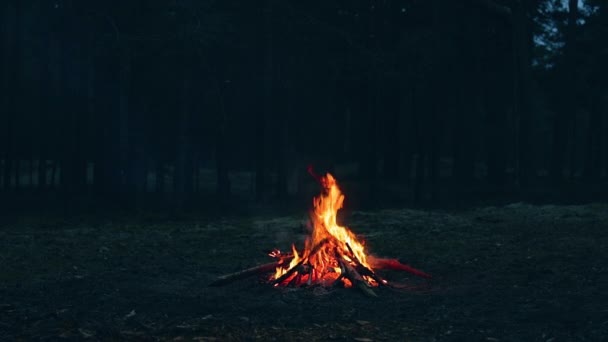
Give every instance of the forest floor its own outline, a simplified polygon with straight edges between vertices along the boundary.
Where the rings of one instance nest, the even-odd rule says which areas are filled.
[[[288,250],[292,242],[302,246],[304,216],[277,216],[171,219],[152,215],[141,217],[82,217],[67,219],[48,217],[23,217],[3,218],[0,235],[0,341],[36,340],[249,341],[544,341],[601,341],[608,337],[608,205],[540,206],[520,203],[497,207],[487,207],[453,212],[400,209],[349,213],[343,222],[366,240],[370,253],[395,258],[434,275],[430,283],[397,271],[383,273],[387,279],[412,284],[409,290],[377,289],[378,298],[371,298],[354,289],[277,289],[253,277],[221,287],[207,287],[217,276],[271,261],[265,252],[276,247]]]

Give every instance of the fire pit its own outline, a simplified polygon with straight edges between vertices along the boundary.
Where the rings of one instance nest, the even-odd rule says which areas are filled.
[[[344,197],[339,188],[334,177],[328,173],[323,176],[317,176],[309,166],[308,172],[321,184],[321,193],[313,199],[313,209],[310,216],[312,228],[303,248],[300,252],[293,244],[290,253],[284,253],[276,249],[268,254],[277,261],[219,277],[211,286],[225,285],[236,280],[256,275],[271,274],[266,277],[268,283],[274,286],[301,287],[311,286],[357,288],[363,291],[366,295],[377,296],[371,288],[379,286],[394,286],[375,271],[382,269],[404,271],[423,278],[431,278],[430,275],[400,262],[396,259],[377,258],[367,253],[364,244],[351,230],[338,224],[336,219],[338,210],[342,208]]]

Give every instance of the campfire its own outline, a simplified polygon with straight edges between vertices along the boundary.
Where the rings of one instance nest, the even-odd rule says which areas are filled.
[[[428,274],[400,262],[396,259],[387,259],[374,257],[367,252],[363,241],[347,228],[337,223],[337,212],[342,208],[344,197],[339,188],[334,177],[328,173],[320,177],[309,167],[308,172],[321,184],[321,193],[313,199],[313,209],[310,216],[311,222],[310,234],[305,241],[304,248],[299,252],[295,245],[291,245],[291,253],[284,253],[276,249],[268,254],[276,261],[224,276],[221,276],[210,285],[217,286],[226,284],[236,280],[259,274],[271,274],[266,276],[267,282],[276,287],[295,287],[320,286],[329,288],[338,287],[350,288],[355,287],[361,290],[367,295],[376,296],[372,288],[379,286],[393,286],[387,280],[382,278],[376,271],[382,269],[404,271],[425,278],[432,278]]]

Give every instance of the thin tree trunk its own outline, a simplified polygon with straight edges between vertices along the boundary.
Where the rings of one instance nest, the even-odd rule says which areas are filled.
[[[274,71],[273,42],[273,13],[272,0],[266,0],[265,6],[263,12],[264,27],[263,40],[265,54],[263,59],[264,63],[264,68],[262,102],[261,109],[258,114],[258,118],[256,121],[256,177],[255,181],[256,189],[256,198],[259,200],[263,199],[266,192],[266,160],[267,118],[273,118],[273,75]]]
[[[289,147],[289,125],[292,108],[291,99],[291,89],[289,89],[289,85],[285,85],[283,90],[285,93],[283,104],[284,112],[278,111],[275,113],[278,127],[277,139],[277,143],[275,144],[277,160],[277,180],[276,189],[278,199],[283,199],[287,197],[287,155]],[[283,73],[283,77],[285,77],[285,73]]]
[[[132,185],[130,197],[136,211],[140,211],[144,209],[144,199],[147,180],[146,153],[146,145],[144,127],[145,118],[149,112],[149,107],[145,99],[143,103],[139,103],[138,110],[131,113],[131,121],[133,122],[130,137],[131,141],[130,146],[131,147],[129,161],[128,183]]]
[[[602,124],[602,118],[600,110],[599,101],[597,98],[602,98],[598,95],[593,97],[588,130],[584,174],[585,179],[590,183],[594,183],[599,181],[601,174],[601,146]]]
[[[600,110],[601,114],[605,119],[603,123],[603,132],[608,131],[608,90],[605,90],[598,100],[600,101],[598,110]],[[608,180],[608,135],[602,134],[603,142],[602,146],[603,146],[602,156],[604,159],[604,177]],[[605,195],[608,196],[608,190]]]
[[[15,99],[14,93],[15,89],[12,85],[15,81],[17,66],[14,64],[19,62],[15,55],[17,51],[15,47],[17,44],[15,40],[18,35],[16,34],[17,16],[17,10],[13,2],[8,1],[2,4],[2,33],[3,37],[2,70],[2,91],[0,95],[2,100],[2,107],[0,119],[2,124],[2,157],[3,164],[2,189],[7,191],[11,186],[11,172],[13,164],[12,128],[13,124]]]
[[[366,109],[365,117],[366,121],[365,139],[368,141],[362,154],[363,158],[361,168],[363,178],[368,182],[368,194],[373,201],[376,186],[375,183],[377,176],[378,158],[377,154],[378,140],[377,133],[379,127],[378,116],[382,114],[377,111],[378,105],[380,78],[378,67],[374,58],[370,57],[368,63],[368,85]],[[374,51],[378,51],[380,48],[378,38],[376,35],[378,30],[378,16],[377,12],[379,9],[374,6],[369,6],[369,12],[368,35],[370,40],[369,44]]]
[[[413,182],[414,186],[413,193],[413,202],[418,203],[422,202],[424,195],[423,193],[425,180],[426,151],[427,147],[426,137],[424,129],[424,116],[421,111],[421,107],[417,99],[418,93],[414,87],[412,91],[413,96],[412,107],[412,124],[414,128],[414,134],[416,145],[415,172]]]
[[[165,183],[165,175],[164,164],[160,159],[156,161],[156,179],[155,190],[157,194],[161,194],[164,193]]]
[[[87,116],[90,122],[94,122],[94,118],[97,118],[96,101],[96,63],[95,38],[92,30],[89,30],[87,40],[86,52],[87,56],[86,71],[86,108]],[[100,172],[96,168],[96,162],[93,165],[93,173],[92,186],[94,187],[97,176]],[[86,156],[84,165],[85,171],[85,187],[87,184],[87,170]],[[90,133],[98,138],[98,132],[95,131]],[[92,145],[90,150],[94,150],[95,145]],[[96,156],[93,156],[94,160],[97,159]]]
[[[482,42],[480,38],[483,31],[481,23],[481,9],[475,5],[468,9],[468,15],[466,19],[466,33],[468,37],[468,43],[462,51],[461,60],[463,68],[456,73],[460,79],[456,84],[459,88],[457,92],[457,104],[461,114],[454,119],[453,149],[453,181],[457,188],[457,196],[473,183],[475,175],[476,146],[474,137],[480,133],[477,124],[481,115],[479,105],[483,97],[481,93],[481,46]]]
[[[430,185],[430,201],[435,203],[438,199],[439,188],[440,162],[441,153],[440,148],[440,140],[443,135],[443,119],[441,115],[444,109],[436,99],[447,98],[447,93],[442,76],[445,71],[444,61],[439,59],[437,55],[441,53],[444,48],[443,40],[445,39],[447,29],[445,22],[447,19],[450,5],[440,0],[433,0],[433,30],[434,32],[431,46],[433,47],[434,57],[433,66],[430,77],[430,89],[431,95],[429,103],[430,116],[428,129],[427,131],[430,136],[430,142],[428,158]]]
[[[228,133],[228,111],[225,91],[223,89],[222,85],[218,79],[217,84],[220,117],[219,120],[219,125],[216,138],[216,162],[217,184],[217,193],[219,198],[223,201],[227,200],[230,196],[231,188],[229,175],[228,154],[229,150],[227,145],[228,141],[227,135]]]
[[[49,188],[54,190],[55,189],[57,185],[56,178],[57,174],[58,164],[54,159],[51,163],[50,175]]]
[[[530,28],[532,24],[529,14],[533,9],[534,4],[526,4],[520,3],[515,5],[513,20],[513,34],[515,82],[514,101],[516,114],[519,119],[517,148],[518,164],[518,177],[520,186],[527,187],[531,182],[534,176],[533,153],[531,131],[532,120],[531,89],[532,78],[531,75],[531,50],[533,46],[532,34]]]
[[[177,137],[177,156],[175,168],[174,191],[176,211],[180,212],[183,211],[187,195],[187,186],[188,182],[187,178],[192,175],[187,172],[187,164],[190,157],[190,139],[189,135],[190,123],[190,106],[191,82],[188,68],[184,65],[184,74],[182,83],[181,112]]]
[[[87,115],[87,106],[81,89],[84,79],[81,77],[70,77],[69,73],[73,72],[69,65],[69,56],[64,56],[62,63],[62,72],[63,84],[66,90],[65,113],[66,117],[65,126],[67,133],[64,138],[64,145],[62,159],[61,175],[63,190],[66,202],[66,211],[73,204],[72,199],[82,194],[86,183],[86,162],[84,157]],[[75,59],[81,59],[84,51],[83,46],[77,43],[75,55]],[[68,49],[68,42],[63,43],[64,52]]]
[[[503,65],[512,65],[511,52],[511,30],[506,20],[496,20],[489,24],[495,26],[496,34],[488,43],[489,63],[486,67],[486,85],[487,91],[485,107],[487,124],[486,139],[488,148],[487,155],[488,180],[491,185],[500,188],[505,184],[506,178],[505,172],[507,164],[507,147],[506,142],[508,138],[507,131],[507,122],[510,92],[512,82],[509,82],[509,72],[508,68],[496,68],[494,64]]]
[[[553,150],[551,172],[552,179],[556,183],[560,183],[563,179],[565,152],[568,145],[568,128],[573,128],[574,118],[576,110],[574,106],[576,93],[576,89],[572,89],[574,82],[574,72],[575,67],[573,59],[574,41],[576,37],[576,22],[578,18],[578,0],[568,0],[568,7],[569,11],[568,18],[568,22],[565,34],[564,61],[562,78],[563,94],[558,94],[559,100],[559,106],[556,110],[554,122],[553,137]]]
[[[401,174],[401,160],[403,156],[402,149],[402,142],[400,138],[402,134],[400,131],[401,125],[401,106],[398,104],[397,106],[389,107],[387,111],[387,119],[384,128],[386,138],[384,150],[384,165],[383,172],[386,179],[393,180],[399,179]],[[386,102],[392,102],[398,100],[397,96],[394,96],[395,89],[398,89],[399,87],[395,79],[391,79],[389,86],[389,96],[386,100]]]
[[[431,104],[431,124],[432,124],[431,128],[432,134],[430,148],[429,161],[430,193],[430,200],[434,203],[439,200],[439,184],[440,162],[440,139],[443,129],[436,102],[435,104]]]
[[[472,137],[475,132],[473,116],[476,110],[475,99],[479,92],[474,86],[469,87],[463,86],[460,91],[460,105],[462,116],[455,120],[453,149],[454,149],[453,175],[455,184],[462,186],[466,186],[471,184],[474,176],[474,146]]]
[[[5,50],[3,54],[4,58],[3,69],[3,91],[5,114],[6,119],[2,121],[4,139],[3,143],[4,147],[4,175],[5,189],[16,189],[19,181],[15,179],[14,187],[12,181],[17,163],[15,156],[15,150],[13,132],[14,120],[17,115],[17,98],[19,94],[19,87],[14,86],[19,82],[19,73],[21,61],[19,54],[20,54],[20,21],[21,17],[20,2],[7,1],[4,5],[4,16],[3,21]]]
[[[131,76],[131,60],[128,42],[123,39],[119,42],[120,47],[119,84],[119,135],[118,133],[119,162],[116,179],[119,183],[114,185],[117,191],[122,192],[123,196],[129,193],[131,189],[130,184],[127,184],[127,176],[129,161],[129,147],[130,143],[129,138],[130,131],[129,127],[130,115],[130,102]]]

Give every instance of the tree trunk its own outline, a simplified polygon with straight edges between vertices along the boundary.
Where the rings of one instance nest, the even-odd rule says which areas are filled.
[[[84,79],[81,77],[69,77],[73,70],[69,65],[69,56],[64,56],[62,65],[63,83],[66,90],[66,100],[64,104],[66,118],[65,121],[65,126],[67,133],[64,137],[64,146],[62,155],[61,178],[66,204],[71,204],[71,199],[80,194],[81,196],[86,183],[86,163],[84,155],[86,140],[87,107],[81,89]],[[76,42],[74,58],[81,60],[85,48]],[[68,42],[63,43],[64,52],[68,49]],[[79,71],[78,76],[83,74]]]
[[[131,141],[129,145],[131,149],[129,158],[128,179],[128,183],[131,184],[131,192],[129,195],[130,201],[128,202],[133,204],[136,211],[140,211],[144,209],[144,201],[147,182],[146,151],[145,130],[145,118],[149,116],[149,106],[145,99],[138,102],[137,110],[131,111],[131,118],[132,125],[130,137]]]
[[[52,105],[50,98],[49,90],[52,89],[51,50],[53,34],[49,29],[45,34],[45,38],[43,42],[42,52],[43,64],[41,71],[38,91],[39,101],[38,112],[39,118],[37,123],[38,129],[37,140],[38,160],[37,181],[38,191],[42,192],[46,190],[47,186],[47,166],[49,137],[47,130],[50,123],[47,119],[50,116]]]
[[[362,153],[362,159],[360,167],[363,178],[368,184],[368,197],[373,201],[376,186],[375,183],[377,177],[378,159],[377,153],[379,120],[378,116],[382,114],[377,111],[378,105],[379,88],[381,80],[377,62],[372,55],[368,62],[368,74],[366,106],[367,111],[364,113],[366,128],[364,133],[367,143]],[[374,52],[379,52],[380,48],[379,43],[379,39],[376,35],[378,30],[378,13],[379,9],[375,6],[369,6],[369,25],[368,29],[369,45]]]
[[[5,118],[2,122],[3,127],[4,163],[3,177],[5,185],[5,189],[18,188],[18,164],[15,152],[14,137],[13,135],[15,120],[18,114],[17,106],[19,94],[19,73],[21,62],[20,54],[21,44],[20,40],[21,36],[20,23],[21,25],[21,3],[18,1],[8,1],[3,5],[4,13],[3,23],[5,50],[4,48],[3,76],[4,89],[3,93],[5,112]],[[14,183],[12,180],[14,176]]]
[[[190,157],[190,139],[189,132],[191,120],[190,106],[191,86],[191,82],[189,72],[185,66],[182,84],[181,111],[177,135],[177,156],[175,168],[174,191],[176,211],[181,212],[184,208],[188,191],[188,177],[192,175],[187,172],[188,168],[187,164]]]
[[[258,118],[256,121],[256,159],[255,163],[256,173],[255,185],[256,189],[256,199],[261,200],[265,197],[266,189],[266,160],[267,118],[273,118],[273,75],[274,71],[273,42],[273,11],[272,0],[266,0],[265,6],[263,10],[263,35],[262,33],[265,54],[263,58],[264,68],[262,99],[262,104],[258,114]]]
[[[488,65],[486,65],[486,87],[487,91],[485,107],[486,111],[486,124],[487,158],[488,182],[499,191],[506,181],[507,151],[506,143],[508,138],[507,132],[508,112],[510,103],[511,85],[509,68],[497,68],[496,65],[512,66],[511,29],[505,19],[499,19],[488,23],[494,26],[496,35],[492,36],[488,42]]]
[[[602,122],[601,107],[599,104],[602,95],[598,95],[594,96],[592,100],[590,116],[587,139],[586,154],[584,170],[584,176],[587,182],[591,183],[595,183],[599,181],[601,174],[601,148]]]
[[[532,1],[528,4],[520,3],[514,5],[513,25],[514,67],[515,73],[514,110],[519,120],[517,148],[518,164],[518,178],[520,186],[525,188],[530,184],[535,174],[535,167],[533,164],[533,151],[531,131],[533,113],[531,99],[532,95],[531,90],[532,79],[531,72],[531,51],[533,47],[533,37],[531,31],[532,24],[531,20],[535,5]]]
[[[460,90],[460,110],[462,115],[455,120],[454,132],[453,136],[454,140],[453,144],[454,154],[453,171],[454,183],[462,187],[466,187],[472,183],[474,176],[475,148],[473,138],[476,131],[474,124],[474,113],[476,113],[477,107],[474,103],[480,99],[476,99],[480,91],[475,86],[471,85],[470,87],[463,86]]]
[[[225,201],[230,197],[231,187],[229,175],[228,136],[228,121],[229,110],[227,107],[226,93],[220,80],[217,80],[217,86],[219,106],[219,114],[220,116],[216,139],[216,163],[217,185],[217,194],[220,200]]]
[[[130,115],[130,103],[131,77],[131,63],[130,48],[127,41],[123,39],[118,42],[120,47],[119,82],[119,92],[118,145],[119,160],[115,170],[116,176],[112,178],[119,183],[114,184],[116,192],[124,196],[128,194],[131,190],[130,184],[127,183],[127,175],[129,163],[129,150],[130,144],[129,137],[130,131],[129,127]]]
[[[19,37],[17,28],[19,21],[17,5],[11,1],[7,1],[2,6],[2,33],[3,37],[2,70],[2,91],[0,95],[2,100],[2,107],[0,119],[2,124],[2,147],[1,147],[3,166],[2,173],[2,189],[6,191],[11,188],[11,177],[13,166],[13,122],[15,115],[15,89],[14,85],[16,81],[19,59],[17,55],[19,45],[16,38]]]
[[[289,125],[292,109],[291,96],[292,96],[290,87],[287,83],[291,81],[286,77],[286,71],[284,66],[282,75],[283,77],[283,88],[282,90],[284,94],[282,104],[283,111],[275,111],[276,118],[275,120],[278,127],[275,146],[276,154],[277,178],[276,189],[277,197],[280,199],[286,199],[288,192],[287,183],[287,155],[289,148]]]
[[[385,178],[389,180],[396,180],[400,178],[401,172],[401,160],[403,156],[402,149],[402,143],[401,138],[402,132],[400,131],[401,125],[401,107],[398,102],[397,105],[387,108],[387,119],[384,126],[385,136],[384,158],[383,173]],[[398,101],[398,97],[395,96],[395,92],[399,87],[396,81],[392,78],[388,88],[389,92],[388,97],[383,101],[392,104]]]
[[[441,140],[443,136],[443,119],[442,114],[447,108],[442,107],[440,102],[435,99],[446,99],[448,95],[445,83],[443,76],[447,71],[444,61],[438,57],[443,52],[448,28],[446,22],[449,18],[451,4],[442,0],[433,0],[433,18],[432,22],[433,30],[433,36],[431,44],[434,59],[432,62],[432,68],[430,78],[429,119],[429,123],[427,133],[430,137],[428,157],[428,163],[430,183],[430,199],[433,203],[439,200],[439,178],[440,174]]]
[[[416,143],[415,172],[413,182],[413,203],[420,203],[424,198],[424,192],[423,194],[425,179],[425,170],[427,155],[427,139],[424,127],[424,113],[422,113],[422,109],[418,99],[419,94],[416,87],[413,85],[412,94],[413,99],[412,104],[412,125],[414,129],[415,145]]]
[[[155,190],[157,194],[162,194],[164,193],[165,183],[165,167],[160,157],[159,158],[156,162],[155,169],[156,179]]]
[[[576,109],[574,104],[576,101],[576,91],[574,83],[575,77],[575,66],[573,58],[574,50],[574,44],[576,36],[576,22],[578,18],[578,4],[579,0],[568,0],[568,22],[565,34],[564,58],[562,78],[562,89],[563,93],[557,94],[559,98],[555,114],[553,134],[553,150],[551,170],[551,177],[555,183],[560,183],[563,179],[564,163],[566,148],[568,145],[568,129],[573,126]]]
[[[95,119],[98,115],[97,111],[96,92],[96,64],[95,37],[93,31],[89,30],[87,38],[86,53],[86,91],[85,95],[86,101],[86,111],[89,122],[87,128],[91,127],[90,122],[95,123]],[[95,161],[97,160],[97,153],[95,153],[95,142],[101,137],[96,129],[92,132],[90,132],[94,139],[90,139],[91,145],[90,151],[93,151],[92,156]],[[93,163],[93,173],[92,186],[95,186],[95,182],[99,172],[95,168],[97,163]],[[87,165],[86,161],[88,156],[84,158],[85,160],[85,185],[88,191],[92,190],[87,183]]]

